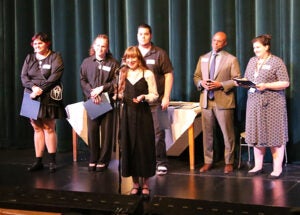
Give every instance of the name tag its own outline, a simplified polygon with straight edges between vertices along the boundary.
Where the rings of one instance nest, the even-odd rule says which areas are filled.
[[[201,62],[209,62],[209,58],[201,58]]]
[[[146,62],[146,64],[149,64],[154,65],[155,64],[155,60],[153,59],[147,59]]]
[[[254,88],[250,88],[249,91],[251,93],[255,93],[256,89]]]
[[[263,64],[262,69],[266,70],[270,70],[271,69],[271,65],[264,65]]]
[[[49,64],[43,64],[42,67],[42,69],[51,69],[51,65]]]
[[[107,66],[104,65],[102,69],[103,70],[109,72],[111,71],[111,67]]]

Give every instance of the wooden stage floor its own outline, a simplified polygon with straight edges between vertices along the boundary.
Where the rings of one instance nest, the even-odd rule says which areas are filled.
[[[247,176],[248,167],[244,164],[240,170],[236,168],[232,174],[226,175],[223,174],[223,162],[221,161],[215,164],[214,169],[201,175],[198,171],[201,163],[196,163],[196,170],[190,170],[188,158],[184,157],[169,157],[169,161],[170,167],[167,175],[163,176],[155,176],[150,179],[151,198],[143,204],[144,214],[169,214],[166,212],[151,212],[153,205],[153,201],[166,201],[161,203],[161,207],[170,207],[170,204],[165,202],[175,202],[171,209],[175,207],[181,207],[180,204],[191,205],[198,201],[201,202],[232,205],[245,205],[257,207],[264,206],[275,209],[269,214],[279,214],[280,208],[284,208],[290,211],[300,209],[300,186],[299,182],[300,176],[300,165],[294,164],[287,164],[284,168],[284,174],[280,179],[274,180],[268,179],[267,175],[271,172],[272,164],[268,163],[264,164],[264,174],[258,176],[252,177]],[[87,172],[87,151],[78,152],[78,162],[72,162],[72,152],[62,153],[58,153],[57,158],[58,169],[55,173],[49,174],[47,167],[47,158],[44,159],[45,163],[44,170],[37,172],[27,172],[27,168],[32,163],[35,152],[31,149],[8,150],[2,149],[0,153],[0,188],[6,189],[19,187],[26,189],[43,189],[60,192],[65,191],[73,191],[87,193],[93,193],[99,195],[129,195],[131,187],[131,178],[119,178],[119,164],[118,159],[113,159],[107,171],[103,172]],[[224,214],[223,212],[217,213],[218,209],[210,209],[210,213],[198,213],[201,214]],[[268,214],[268,212],[252,212],[250,208],[246,214]],[[233,210],[226,209],[226,213],[230,214]],[[178,209],[176,214],[181,214]],[[290,214],[298,214],[296,211]],[[170,208],[166,211],[171,211]]]

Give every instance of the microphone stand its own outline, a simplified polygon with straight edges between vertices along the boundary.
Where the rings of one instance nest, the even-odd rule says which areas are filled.
[[[113,129],[114,135],[114,150],[116,153],[116,149],[118,145],[118,158],[119,162],[118,167],[118,193],[121,194],[121,185],[122,181],[121,172],[121,153],[119,141],[120,129],[121,110],[121,106],[120,104],[121,102],[119,98],[119,94],[120,70],[123,66],[120,66],[116,71],[116,99],[114,103],[114,107],[115,111],[113,125],[114,125]]]

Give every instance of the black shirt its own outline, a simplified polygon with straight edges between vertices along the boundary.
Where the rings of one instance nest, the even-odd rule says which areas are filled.
[[[158,101],[162,101],[161,100],[164,94],[165,83],[165,79],[164,74],[173,72],[173,67],[171,62],[166,52],[162,49],[152,44],[151,50],[145,54],[144,58],[146,62],[148,68],[154,73],[156,81],[157,86],[157,90],[159,95]]]
[[[97,87],[103,86],[103,92],[108,92],[111,96],[114,92],[114,87],[116,70],[119,66],[119,62],[110,55],[106,57],[104,60],[100,61],[97,60],[94,55],[84,59],[81,65],[80,76],[80,82],[83,92],[85,99],[89,99],[91,90]]]

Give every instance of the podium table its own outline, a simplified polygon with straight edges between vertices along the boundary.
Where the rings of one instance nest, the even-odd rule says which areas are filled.
[[[178,156],[189,146],[189,157],[190,169],[193,170],[195,163],[195,154],[194,139],[202,132],[201,119],[201,108],[199,107],[199,103],[187,102],[177,102],[171,101],[168,109],[168,113],[170,121],[170,128],[165,130],[166,135],[165,139],[166,143],[167,153],[168,156]]]
[[[170,123],[170,128],[166,129],[166,137],[165,137],[167,153],[168,156],[178,156],[189,146],[189,157],[190,169],[193,170],[194,168],[194,138],[199,135],[202,131],[200,116],[201,118],[201,109],[198,105],[198,103],[188,102],[175,102],[171,101],[168,110],[168,116]],[[78,135],[87,145],[87,114],[82,101],[77,103],[71,104],[66,107],[66,110],[68,114],[68,121],[72,127],[73,162],[77,161],[77,153]]]

